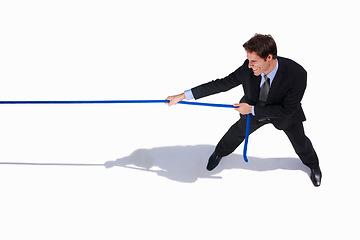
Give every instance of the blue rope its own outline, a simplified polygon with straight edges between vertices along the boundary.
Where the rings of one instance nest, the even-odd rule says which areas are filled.
[[[251,114],[247,114],[247,120],[246,127],[245,140],[243,152],[243,157],[245,162],[248,162],[247,153],[247,149],[249,134],[250,130]]]
[[[0,101],[0,104],[105,104],[124,103],[167,103],[170,101],[168,100],[84,100],[80,101]],[[218,107],[229,108],[237,108],[232,105],[226,104],[220,104],[206,103],[194,102],[180,101],[179,104],[195,105],[202,106]]]
[[[80,101],[0,101],[0,104],[105,104],[126,103],[167,103],[170,101],[168,100],[84,100]],[[204,103],[196,102],[180,101],[179,104],[193,105],[204,106],[214,107],[231,108],[236,108],[235,106],[227,104],[222,104]],[[247,154],[246,156],[248,141],[250,126],[250,114],[248,114],[247,117],[247,123],[246,128],[245,141],[243,153],[244,161],[248,163]]]

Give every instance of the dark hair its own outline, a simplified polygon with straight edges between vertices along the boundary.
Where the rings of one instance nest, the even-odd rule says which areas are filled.
[[[277,57],[277,49],[275,41],[272,37],[271,35],[254,34],[256,35],[253,37],[243,45],[243,46],[247,52],[255,52],[257,55],[266,60],[269,54],[273,54],[272,55],[275,60]]]

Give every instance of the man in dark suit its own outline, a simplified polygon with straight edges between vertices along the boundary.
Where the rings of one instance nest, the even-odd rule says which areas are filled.
[[[235,123],[222,138],[216,147],[214,153],[210,156],[207,168],[211,172],[219,163],[222,157],[229,155],[241,144],[245,137],[246,123],[247,114],[251,114],[250,134],[265,124],[272,123],[276,128],[285,132],[301,161],[311,169],[310,178],[315,186],[320,186],[322,176],[317,155],[310,140],[304,133],[303,123],[306,119],[301,105],[301,101],[306,88],[307,78],[307,73],[304,68],[295,62],[289,59],[277,56],[277,48],[274,39],[269,35],[257,34],[243,45],[247,54],[247,60],[236,70],[225,78],[219,79],[203,84],[177,95],[167,97],[169,101],[169,106],[173,105],[184,99],[197,99],[218,93],[227,91],[239,85],[243,86],[244,94],[239,103],[234,105],[240,114],[240,120]]]

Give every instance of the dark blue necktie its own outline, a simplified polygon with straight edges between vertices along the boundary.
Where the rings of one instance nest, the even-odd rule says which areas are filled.
[[[260,90],[259,99],[260,103],[264,105],[265,105],[265,103],[267,99],[270,88],[270,80],[267,75],[264,75],[264,77],[265,81]]]

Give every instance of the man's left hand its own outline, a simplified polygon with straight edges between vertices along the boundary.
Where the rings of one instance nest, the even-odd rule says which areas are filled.
[[[232,105],[238,108],[235,108],[235,110],[242,114],[246,115],[247,114],[252,113],[252,106],[246,103],[237,103],[239,104],[234,104]]]

